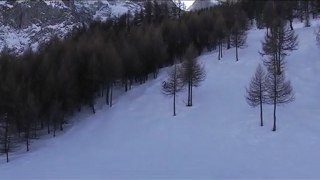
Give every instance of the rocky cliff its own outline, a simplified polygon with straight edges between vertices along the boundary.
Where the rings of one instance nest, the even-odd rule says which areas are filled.
[[[62,37],[76,26],[80,26],[83,24],[88,24],[95,20],[99,20],[103,21],[111,17],[120,15],[129,11],[133,12],[138,9],[142,8],[142,2],[134,0],[130,1],[108,0],[92,0],[88,1],[78,0],[17,0],[15,1],[9,0],[7,1],[0,1],[0,50],[5,46],[19,53],[23,52],[29,46],[34,49],[36,49],[39,43],[47,40],[54,35]]]

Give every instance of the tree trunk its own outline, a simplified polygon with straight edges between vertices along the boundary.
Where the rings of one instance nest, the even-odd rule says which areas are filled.
[[[9,154],[7,150],[6,152],[6,161],[8,164],[9,160]]]
[[[63,115],[60,121],[60,131],[63,131],[63,125],[64,119],[64,115]]]
[[[260,114],[261,124],[259,125],[263,126],[263,106],[261,101],[260,104]]]
[[[191,82],[190,84],[190,80],[189,79],[188,86],[188,99],[187,106],[190,106],[190,97],[191,91],[190,88],[191,90],[190,86]]]
[[[113,101],[112,103],[113,97],[113,84],[111,84],[110,91],[110,107],[112,107],[112,105]]]
[[[271,131],[276,131],[276,99],[275,97],[274,104],[274,119],[273,130]]]
[[[173,97],[174,95],[173,100],[173,116],[176,116],[176,108],[175,104],[176,98],[176,92],[174,89],[174,93]]]
[[[57,136],[56,135],[56,122],[54,122],[53,137]]]
[[[220,57],[222,60],[222,42],[220,40]]]
[[[231,48],[230,41],[230,35],[228,35],[227,42],[227,49],[230,49]]]
[[[5,138],[4,136],[5,140],[5,145],[6,159],[8,164],[9,160],[9,139],[8,135],[9,137],[9,131],[8,133],[9,127],[8,128],[9,124],[7,117],[7,114],[5,114],[6,125],[5,126]]]
[[[109,105],[109,96],[110,88],[110,84],[108,83],[106,91],[106,104]]]
[[[276,112],[277,98],[277,85],[276,72],[274,72],[274,119],[273,130],[271,131],[276,131]]]
[[[91,102],[91,106],[93,114],[97,113],[96,112],[95,109],[94,104],[95,103]]]
[[[220,41],[219,39],[218,46],[218,52],[219,50],[218,55],[218,60],[220,60],[220,55],[221,57],[220,52],[221,52],[220,49],[221,48],[220,45]]]
[[[236,37],[236,61],[238,61],[238,41],[237,38],[239,37]]]
[[[176,99],[176,95],[177,81],[177,71],[176,62],[174,65],[174,88],[173,97],[174,95],[173,100],[173,116],[176,116],[176,108],[175,103]]]
[[[125,92],[129,91],[128,90],[128,78],[125,78]]]
[[[291,19],[289,20],[290,28],[292,31],[293,29],[293,20]]]
[[[190,106],[194,105],[193,104],[192,100],[193,102],[193,94],[192,90],[193,86],[192,80],[191,79],[190,86]]]
[[[263,82],[260,82],[259,92],[260,90],[259,94],[260,92],[260,98],[259,96],[260,102],[260,118],[261,122],[260,125],[263,126],[263,108],[262,93],[262,84],[261,83]]]
[[[26,144],[27,150],[26,150],[28,153],[29,149],[29,133],[27,129],[26,136]]]
[[[223,57],[222,44],[222,43],[221,41],[220,44],[221,47],[220,48],[221,52],[220,55],[222,59]]]
[[[48,120],[47,125],[47,131],[49,135],[50,133],[50,124]]]

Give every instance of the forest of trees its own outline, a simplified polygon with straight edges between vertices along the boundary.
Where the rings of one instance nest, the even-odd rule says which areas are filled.
[[[218,51],[218,60],[223,59],[223,49],[235,48],[237,52],[234,60],[239,61],[238,48],[245,46],[246,32],[255,21],[258,28],[268,28],[273,34],[273,18],[278,17],[284,22],[289,22],[291,29],[293,18],[298,18],[304,21],[309,21],[309,12],[315,18],[319,12],[319,1],[250,1],[244,0],[236,3],[226,2],[210,8],[192,12],[185,12],[176,7],[169,8],[166,3],[146,0],[143,8],[134,12],[129,12],[117,18],[111,18],[104,22],[96,22],[75,29],[62,39],[54,36],[50,41],[39,45],[38,51],[33,51],[29,48],[21,55],[14,54],[9,48],[4,48],[0,55],[0,152],[7,155],[12,151],[16,143],[25,143],[27,152],[29,151],[31,140],[39,137],[41,133],[46,132],[55,136],[58,130],[62,131],[70,116],[79,111],[84,107],[89,107],[95,114],[95,100],[99,97],[104,97],[106,102],[109,106],[113,106],[113,90],[114,86],[122,87],[124,91],[130,90],[133,84],[141,84],[152,78],[156,78],[160,68],[182,62],[182,68],[194,63],[195,57],[205,51]],[[188,105],[192,106],[192,87],[197,85],[204,77],[204,73],[197,77],[199,81],[194,82],[193,76],[184,76],[183,81],[188,84],[189,92]],[[192,46],[196,55],[192,55],[191,50],[186,50]],[[168,81],[175,83],[176,75],[173,71],[173,80]],[[270,13],[268,8],[272,8],[275,13]],[[175,93],[170,89],[169,94]],[[284,78],[280,77],[279,81]]]

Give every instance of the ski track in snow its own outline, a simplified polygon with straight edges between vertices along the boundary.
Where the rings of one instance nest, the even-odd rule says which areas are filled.
[[[320,72],[320,51],[315,42],[314,27],[308,28],[301,28],[302,24],[298,22],[295,26],[299,37],[299,49],[286,58],[287,64],[287,77],[291,80],[295,93],[296,100],[292,103],[278,108],[278,128],[277,132],[272,132],[272,106],[265,106],[264,113],[265,127],[259,127],[259,109],[250,108],[245,101],[245,89],[255,71],[256,66],[263,61],[258,53],[261,48],[261,41],[264,36],[265,30],[249,30],[248,35],[248,47],[239,51],[239,62],[235,62],[235,49],[225,50],[221,61],[217,61],[217,53],[212,52],[201,55],[200,60],[206,67],[207,77],[200,87],[194,89],[194,107],[185,107],[187,92],[180,93],[177,102],[177,117],[172,117],[172,99],[163,95],[161,91],[161,82],[166,79],[166,69],[161,70],[158,79],[150,81],[143,85],[135,87],[130,91],[116,98],[115,105],[111,108],[101,105],[95,115],[85,112],[80,113],[73,118],[73,124],[68,131],[59,135],[55,138],[45,138],[33,142],[30,153],[11,153],[11,162],[7,164],[3,156],[0,157],[0,179],[25,178],[51,179],[56,178],[141,178],[145,179],[156,178],[310,178],[320,178],[320,139],[319,98],[320,80],[318,76]]]

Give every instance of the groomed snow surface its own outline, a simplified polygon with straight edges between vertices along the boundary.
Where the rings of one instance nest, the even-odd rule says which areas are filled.
[[[292,103],[278,108],[278,128],[276,132],[272,132],[272,106],[265,107],[265,127],[259,127],[259,109],[250,108],[245,101],[245,89],[255,71],[257,64],[261,62],[261,58],[258,52],[261,48],[261,41],[266,30],[250,30],[248,36],[248,47],[240,51],[240,62],[235,62],[235,49],[225,51],[222,61],[217,61],[217,53],[213,52],[201,56],[200,60],[206,66],[207,78],[199,88],[194,89],[194,107],[185,107],[187,92],[181,93],[178,98],[177,105],[177,117],[172,117],[172,99],[163,95],[161,91],[161,83],[166,77],[166,69],[162,70],[158,79],[150,81],[116,98],[114,107],[110,108],[104,105],[99,107],[95,116],[88,110],[77,115],[73,118],[72,125],[65,133],[61,133],[55,138],[44,138],[33,142],[31,152],[25,153],[20,152],[11,154],[11,162],[7,164],[2,155],[0,159],[0,179],[81,178],[85,179],[102,178],[136,178],[140,179],[161,178],[277,178],[320,178],[320,120],[319,116],[320,100],[319,92],[320,86],[320,49],[316,45],[314,33],[315,28],[302,28],[303,24],[296,24],[296,31],[299,36],[299,50],[292,53],[287,59],[287,76],[291,81],[295,91],[296,100]]]

